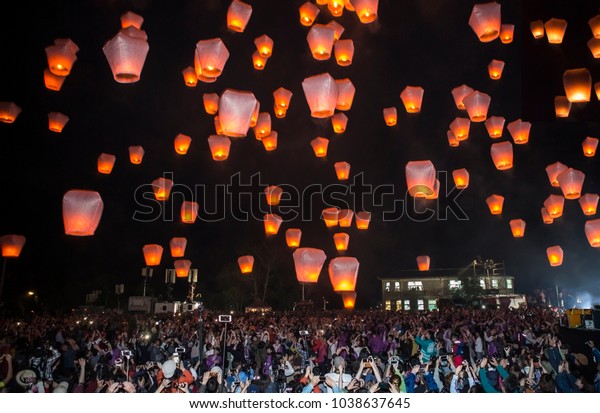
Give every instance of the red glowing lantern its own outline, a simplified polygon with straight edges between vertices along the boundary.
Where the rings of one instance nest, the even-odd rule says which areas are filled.
[[[585,68],[581,68],[577,69],[566,70],[563,75],[563,83],[565,94],[570,102],[589,102],[590,100],[592,83],[592,78],[590,72]]]
[[[355,93],[355,88],[352,82],[347,78],[344,79],[336,80],[336,83],[338,87],[338,97],[336,103],[336,110],[346,111],[351,109]]]
[[[378,0],[352,0],[351,4],[352,4],[361,23],[366,24],[374,22],[377,18],[378,8]]]
[[[138,165],[142,162],[145,152],[142,146],[129,146],[128,151],[129,149],[129,152],[130,162],[135,165]]]
[[[487,116],[488,109],[491,101],[491,97],[483,92],[475,91],[468,95],[463,98],[463,103],[471,121],[474,122],[482,122],[486,120]]]
[[[383,108],[383,114],[384,120],[387,126],[395,126],[397,123],[397,111],[396,107],[391,107],[387,108]]]
[[[414,197],[426,197],[431,195],[434,193],[434,189],[436,177],[436,171],[432,162],[428,160],[423,161],[412,161],[408,162],[405,168],[406,180],[409,194]]]
[[[547,166],[545,169],[547,173],[550,183],[553,187],[559,187],[560,185],[557,179],[558,175],[567,170],[568,168],[569,167],[559,162],[555,163]]]
[[[10,234],[0,237],[0,245],[2,253],[2,257],[7,258],[18,258],[26,241],[26,236]]]
[[[501,27],[501,5],[495,2],[488,3],[474,4],[469,20],[469,25],[473,30],[481,42],[490,42],[496,39],[499,35]]]
[[[430,267],[430,258],[431,257],[423,255],[425,256],[417,256],[416,260],[419,271],[428,271]]]
[[[598,145],[599,140],[597,138],[589,137],[590,136],[586,137],[582,143],[582,145],[584,156],[589,157],[593,157],[595,156]]]
[[[143,17],[133,12],[129,11],[119,17],[121,21],[121,26],[122,28],[126,28],[132,26],[139,30],[143,24],[144,20]]]
[[[268,186],[264,191],[266,198],[267,204],[270,206],[275,206],[279,205],[283,189],[277,186]]]
[[[580,197],[585,177],[584,173],[578,170],[572,168],[568,168],[567,170],[559,174],[556,178],[564,195],[565,199],[576,199]]]
[[[497,80],[501,78],[505,63],[504,61],[493,59],[488,65],[488,71],[489,75],[492,80]]]
[[[7,123],[9,124],[14,122],[20,113],[21,112],[21,108],[13,102],[0,102],[0,122]]]
[[[558,266],[562,265],[563,261],[563,251],[561,247],[559,246],[553,246],[546,249],[548,259],[551,266]]]
[[[146,264],[146,266],[156,266],[160,265],[161,260],[163,252],[163,247],[157,244],[148,244],[143,246],[143,252]]]
[[[202,40],[196,43],[194,65],[198,79],[204,82],[210,83],[215,81],[217,77],[221,74],[228,59],[230,54],[225,45],[220,38],[212,38],[214,39]]]
[[[122,30],[113,38],[107,42],[102,49],[107,59],[112,72],[114,80],[119,83],[133,83],[139,81],[146,57],[149,50],[149,46],[145,32],[132,26],[127,28]]]
[[[571,103],[567,98],[566,96],[556,96],[554,101],[555,107],[555,113],[557,118],[565,118],[569,116],[570,111],[571,107]]]
[[[170,241],[170,246],[171,256],[174,258],[179,258],[184,257],[186,248],[187,246],[187,239],[184,237],[173,237]]]
[[[329,0],[327,5],[330,12],[334,17],[338,17],[342,16],[344,8],[344,0]]]
[[[355,290],[359,267],[359,261],[353,257],[336,257],[331,260],[328,267],[329,274],[331,283],[335,292],[346,292]]]
[[[254,257],[250,255],[246,255],[244,256],[240,256],[238,259],[238,263],[240,270],[242,274],[248,274],[252,273],[253,269],[254,261]]]
[[[228,89],[224,91],[219,100],[219,105],[218,114],[223,135],[231,137],[245,137],[250,127],[253,114],[256,109],[257,101],[253,93],[244,91],[239,91]]]
[[[227,27],[232,30],[236,32],[243,32],[250,18],[252,13],[252,9],[251,5],[242,2],[238,0],[233,0],[230,5],[227,12]]]
[[[471,121],[466,118],[456,117],[453,122],[449,125],[452,132],[457,141],[467,140],[469,136],[470,127]]]
[[[48,114],[49,130],[54,132],[61,133],[64,127],[69,121],[69,117],[68,116],[58,112],[51,112]]]
[[[336,113],[335,115],[331,117],[331,119],[332,127],[335,133],[344,133],[347,127],[348,117],[343,113]]]
[[[339,222],[339,218],[338,218],[340,210],[339,208],[335,207],[331,207],[323,209],[322,213],[322,217],[325,223],[328,228],[332,227],[337,226]]]
[[[348,209],[343,209],[339,211],[338,216],[338,223],[340,227],[351,227],[353,218],[354,217],[354,213],[352,210]]]
[[[70,39],[56,39],[55,44],[45,48],[49,69],[53,74],[64,77],[70,74],[72,67],[77,59],[76,54],[79,50],[78,46]]]
[[[551,44],[560,44],[562,43],[567,26],[567,21],[563,19],[552,18],[544,24],[544,28],[547,36],[548,42]]]
[[[491,145],[490,153],[493,161],[495,165],[498,170],[505,170],[513,168],[513,147],[511,143],[507,141],[504,142],[496,143]]]
[[[352,39],[345,39],[339,40],[334,44],[334,52],[337,64],[340,66],[348,66],[352,64],[353,57],[354,53],[354,44]]]
[[[197,78],[196,73],[194,68],[190,66],[189,66],[182,70],[182,73],[185,85],[189,87],[195,87],[197,84],[198,79]]]
[[[335,38],[335,31],[333,28],[320,24],[314,24],[309,31],[307,38],[308,44],[314,59],[319,60],[327,60],[330,58]]]
[[[468,169],[463,168],[462,169],[458,169],[453,171],[453,174],[452,172],[454,182],[457,189],[462,189],[460,190],[467,188],[469,184],[469,174],[467,170]]]
[[[337,251],[341,254],[345,253],[348,247],[349,240],[350,236],[346,233],[337,233],[333,235],[334,243]]]
[[[592,247],[596,248],[600,247],[600,218],[595,220],[590,220],[585,223],[585,233],[589,243]]]
[[[76,236],[89,236],[94,235],[102,215],[104,205],[101,197],[98,192],[86,190],[70,190],[63,195],[62,205],[65,234]]]
[[[362,211],[355,214],[355,222],[357,229],[362,230],[367,230],[369,227],[371,219],[371,213],[369,212]]]
[[[260,55],[258,51],[255,51],[252,56],[253,65],[254,69],[259,70],[264,70],[265,67],[268,60],[268,59],[261,56]]]
[[[491,139],[494,139],[502,137],[505,120],[505,117],[492,116],[485,121],[485,126]]]
[[[266,151],[272,151],[276,149],[277,148],[278,138],[278,132],[277,132],[273,130],[270,134],[262,139],[262,142],[264,147]]]
[[[44,69],[44,83],[46,88],[53,91],[60,91],[65,80],[67,76],[61,76],[53,74],[49,69]]]
[[[114,166],[116,160],[116,156],[111,154],[102,153],[98,158],[97,162],[97,166],[98,172],[102,173],[103,174],[109,174],[111,173]]]
[[[179,259],[181,260],[175,260],[174,262],[174,266],[177,278],[183,278],[188,276],[191,265],[191,261],[189,260],[183,260]]]
[[[587,216],[596,214],[598,202],[600,198],[599,195],[587,193],[579,198],[579,202],[585,216]]]
[[[334,166],[338,180],[342,181],[343,180],[348,180],[349,178],[351,165],[347,162],[335,162]]]
[[[531,123],[522,121],[521,119],[517,119],[507,125],[507,128],[512,137],[515,144],[524,144],[528,142],[530,133]]]
[[[491,215],[498,215],[502,213],[504,198],[503,196],[495,194],[494,194],[486,198],[486,202],[490,211]]]
[[[300,246],[301,237],[303,232],[299,229],[295,228],[290,228],[285,232],[287,246],[291,248],[296,248]]]
[[[465,108],[463,101],[464,97],[465,97],[474,92],[475,90],[468,86],[464,84],[462,85],[457,87],[452,90],[453,99],[454,99],[456,107],[460,110],[464,110]]]
[[[192,224],[196,221],[199,209],[199,205],[197,202],[189,201],[184,201],[182,204],[180,213],[181,215],[181,219],[182,223]]]
[[[265,214],[264,219],[264,226],[265,232],[267,236],[276,235],[278,232],[281,224],[283,220],[279,215],[275,214]]]
[[[181,155],[185,155],[187,152],[191,143],[192,139],[191,137],[180,133],[175,137],[174,142],[174,146],[176,153],[180,154]]]
[[[343,302],[344,308],[352,310],[355,306],[357,294],[357,293],[353,291],[351,292],[342,292],[341,294]]]
[[[402,100],[405,107],[407,113],[416,113],[420,112],[424,93],[424,89],[419,86],[406,86],[400,95],[401,100]]]
[[[217,114],[219,106],[219,98],[218,94],[214,93],[207,93],[203,94],[203,103],[206,113],[212,115]]]
[[[306,100],[310,108],[312,117],[319,118],[326,118],[334,115],[335,108],[338,100],[338,86],[335,80],[329,73],[324,73],[319,75],[308,77],[303,80],[302,85]]]
[[[323,265],[326,259],[326,255],[322,250],[313,248],[298,248],[293,254],[295,269],[298,282],[303,283],[317,283]]]
[[[513,237],[515,238],[519,238],[524,236],[526,226],[526,222],[524,220],[520,219],[514,219],[509,222],[509,223]]]
[[[152,182],[153,191],[157,200],[160,201],[168,200],[173,184],[173,180],[160,177],[156,179]]]
[[[511,24],[503,24],[501,25],[500,34],[500,39],[503,44],[507,44],[512,43],[514,34],[514,28],[515,26]]]
[[[303,26],[311,26],[314,22],[317,16],[320,12],[320,9],[311,2],[308,1],[299,8],[300,22]]]
[[[563,213],[564,206],[564,202],[565,198],[559,195],[550,195],[544,202],[544,206],[550,217],[554,219],[561,217]]]

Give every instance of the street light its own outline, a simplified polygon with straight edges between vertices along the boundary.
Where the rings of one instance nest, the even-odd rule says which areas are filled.
[[[147,267],[146,267],[142,269],[141,275],[143,278],[143,283],[144,281],[143,288],[143,297],[147,296],[146,295],[146,288],[147,280],[148,278],[152,278],[153,274],[153,268]]]

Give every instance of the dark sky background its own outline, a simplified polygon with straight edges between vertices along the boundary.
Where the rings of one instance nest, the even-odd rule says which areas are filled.
[[[362,174],[367,185],[394,185],[397,197],[407,191],[404,170],[407,161],[430,159],[439,171],[468,168],[471,184],[456,200],[469,220],[435,219],[420,222],[405,215],[397,221],[384,221],[382,212],[394,203],[388,196],[382,206],[354,205],[351,209],[372,211],[372,224],[367,232],[351,228],[348,254],[360,260],[357,307],[368,307],[380,301],[380,277],[414,274],[417,255],[430,255],[432,269],[462,268],[478,256],[504,262],[520,293],[559,285],[600,297],[599,252],[589,246],[584,233],[585,218],[577,201],[565,201],[565,214],[551,225],[543,225],[539,211],[548,195],[562,193],[550,185],[544,168],[557,160],[587,174],[583,192],[600,192],[598,159],[584,157],[580,145],[586,136],[600,136],[598,99],[573,106],[569,119],[554,119],[553,96],[563,95],[562,74],[566,69],[587,67],[598,82],[600,71],[586,44],[592,34],[586,22],[598,13],[598,1],[502,1],[502,22],[516,24],[513,44],[481,43],[467,24],[474,1],[379,1],[379,20],[363,26],[354,13],[348,12],[335,20],[345,28],[342,38],[355,40],[354,64],[340,68],[333,59],[318,62],[311,57],[306,38],[309,28],[299,25],[298,8],[304,1],[249,0],[254,12],[244,33],[234,33],[226,28],[227,1],[99,1],[47,1],[33,6],[17,1],[5,5],[0,20],[0,35],[4,41],[0,74],[0,101],[15,101],[23,110],[14,125],[0,124],[0,165],[4,188],[0,234],[24,234],[28,239],[20,258],[8,263],[5,297],[14,298],[33,288],[49,305],[82,305],[86,293],[124,283],[128,295],[141,287],[142,245],[156,242],[165,248],[159,272],[172,265],[167,243],[174,235],[188,238],[187,256],[200,273],[200,287],[205,297],[217,291],[217,274],[266,237],[261,220],[207,222],[201,218],[193,226],[180,223],[178,217],[183,196],[174,195],[170,202],[176,220],[135,221],[136,189],[169,172],[176,184],[209,187],[207,200],[199,199],[201,206],[214,203],[214,185],[227,184],[237,172],[246,183],[254,173],[261,173],[261,184],[289,184],[302,189],[311,184],[337,184],[333,163],[349,161],[352,175]],[[233,141],[228,161],[213,162],[206,139],[214,133],[213,118],[203,110],[202,93],[221,93],[228,88],[252,91],[261,103],[261,111],[269,111],[279,138],[278,149],[268,153],[253,135]],[[488,114],[506,117],[506,124],[519,118],[533,123],[528,145],[514,145],[514,169],[498,172],[489,156],[491,141],[482,123],[471,123],[470,139],[456,148],[449,148],[445,134],[452,119],[467,113],[456,109],[450,90],[464,83],[493,97]],[[121,84],[114,81],[101,47],[120,30],[120,15],[130,10],[143,16],[150,49],[139,83]],[[312,118],[301,87],[302,79],[328,71],[335,79],[350,78],[357,90],[345,134],[335,135],[328,121]],[[65,192],[75,188],[97,190],[106,206],[95,237],[65,236],[60,203]],[[324,202],[312,204],[313,221],[284,221],[278,235],[267,242],[280,250],[281,264],[276,276],[295,280],[292,255],[285,245],[285,229],[295,226],[303,230],[302,245],[324,249],[329,259],[337,256],[330,232],[319,218]],[[232,53],[218,82],[187,88],[180,71],[193,62],[196,41],[220,37]],[[79,47],[78,59],[59,93],[44,88],[43,71],[47,64],[44,48],[58,38],[71,38]],[[554,45],[531,36],[529,21],[564,17],[569,23],[563,45]],[[267,33],[276,44],[264,71],[254,71],[251,61],[255,38]],[[422,112],[415,115],[405,113],[399,94],[409,84],[425,88]],[[272,92],[282,86],[294,93],[287,116],[281,120],[274,117]],[[342,303],[332,291],[325,264],[318,287],[310,290],[310,298],[330,297],[334,307]],[[63,112],[72,118],[60,135],[47,130],[47,112]],[[96,159],[102,152],[116,154],[117,160],[111,176],[97,173]],[[309,144],[317,135],[330,138],[328,158],[316,159]],[[484,199],[495,192],[506,197],[502,216],[491,216]],[[560,244],[565,252],[564,265],[554,269],[548,264],[545,249]],[[172,140],[180,132],[194,139],[186,157],[175,154]],[[490,80],[486,67],[492,58],[507,62],[501,81]],[[524,239],[513,239],[508,222],[516,217],[528,222]],[[141,166],[129,163],[129,145],[142,145],[147,153]],[[382,108],[397,106],[399,125],[389,128],[383,121]],[[316,22],[325,24],[333,19],[324,5]],[[289,302],[299,299],[301,289],[293,282]],[[158,293],[163,290],[161,274],[152,281]],[[431,201],[427,206],[443,211],[443,199],[438,207]],[[501,141],[512,140],[506,128]]]

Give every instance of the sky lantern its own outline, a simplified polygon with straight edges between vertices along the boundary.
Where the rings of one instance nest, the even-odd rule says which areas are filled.
[[[333,17],[338,17],[342,16],[344,9],[344,0],[328,0],[327,5],[329,10]]]
[[[509,222],[509,223],[513,237],[515,238],[519,238],[524,236],[526,226],[526,222],[524,220],[520,219],[514,219],[510,221]]]
[[[330,227],[338,226],[339,220],[339,215],[340,209],[336,207],[329,207],[322,210],[322,217],[324,221],[327,228],[332,228]]]
[[[530,29],[534,38],[535,39],[539,39],[543,37],[544,37],[544,24],[542,20],[535,20],[537,21],[532,21],[530,24]]]
[[[260,112],[258,117],[257,122],[253,129],[256,139],[259,140],[267,136],[271,133],[271,115],[267,112]]]
[[[7,124],[13,123],[21,112],[21,108],[13,102],[0,102],[0,121],[4,123],[9,123]]]
[[[156,266],[160,265],[161,260],[163,252],[163,247],[157,244],[148,244],[143,246],[143,252],[146,264],[146,266]]]
[[[62,209],[65,234],[76,236],[89,236],[94,235],[102,215],[104,205],[101,197],[99,193],[95,191],[85,190],[70,190],[63,195],[62,205]]]
[[[287,108],[281,107],[274,104],[274,113],[277,119],[278,118],[285,118],[287,113]]]
[[[584,156],[589,157],[593,157],[595,156],[598,144],[598,139],[593,137],[586,137],[582,143],[582,145]]]
[[[491,215],[498,215],[502,213],[504,198],[503,196],[495,194],[494,194],[486,198],[486,202],[490,211]]]
[[[322,74],[305,78],[302,83],[303,90],[308,104],[311,111],[311,116],[317,118],[326,118],[334,115],[339,93],[337,84],[334,78],[328,73],[322,73]]]
[[[213,115],[217,114],[219,106],[219,98],[218,94],[214,93],[204,93],[203,96],[203,103],[205,110],[207,114]]]
[[[594,37],[600,39],[600,15],[597,15],[593,17],[588,21],[588,25],[589,25],[591,30]]]
[[[209,146],[213,160],[218,161],[223,161],[228,158],[230,149],[231,143],[230,139],[224,136],[216,135],[211,135],[208,139]]]
[[[548,176],[550,183],[553,187],[559,187],[560,185],[557,179],[557,176],[568,169],[568,166],[565,165],[560,162],[556,162],[547,166],[545,170]]]
[[[112,72],[114,80],[119,83],[133,83],[139,81],[146,57],[149,50],[149,46],[146,33],[142,30],[137,29],[130,25],[129,27],[120,31],[117,35],[107,42],[102,49],[107,59]]]
[[[231,30],[237,32],[243,32],[250,18],[252,13],[252,9],[251,5],[242,2],[238,0],[233,0],[230,5],[227,12],[227,27]]]
[[[347,162],[335,162],[334,166],[338,180],[342,181],[344,180],[348,180],[350,175],[350,171],[351,165]]]
[[[554,100],[555,110],[555,114],[557,118],[565,118],[569,116],[570,111],[571,107],[571,103],[567,98],[566,96],[556,96]]]
[[[429,160],[425,160],[423,161],[412,161],[408,162],[405,168],[407,187],[410,195],[414,197],[426,197],[433,194],[436,177],[436,171],[433,163]]]
[[[587,216],[596,214],[598,202],[600,198],[597,194],[592,194],[588,193],[583,195],[579,198],[579,202],[583,212]]]
[[[290,102],[293,95],[291,91],[281,87],[273,92],[274,104],[276,107],[281,108],[286,112],[289,108]]]
[[[481,42],[490,42],[496,39],[499,35],[501,27],[501,5],[495,2],[488,3],[474,4],[469,20],[469,25],[473,30]]]
[[[339,134],[345,132],[345,131],[347,127],[348,118],[345,114],[340,112],[341,113],[337,113],[331,117],[331,122],[334,132]]]
[[[489,136],[493,139],[500,138],[502,135],[505,122],[505,117],[493,116],[488,118],[485,122],[485,126],[488,132]]]
[[[355,88],[353,84],[349,78],[340,79],[335,81],[338,87],[338,97],[336,103],[336,110],[346,111],[351,109],[355,93]]]
[[[353,218],[354,217],[354,213],[352,210],[348,209],[341,209],[338,214],[338,223],[340,227],[351,227]]]
[[[563,259],[563,251],[561,247],[559,246],[553,246],[546,249],[548,259],[551,266],[558,266],[562,265]]]
[[[174,266],[177,278],[183,278],[188,276],[191,265],[191,261],[186,259],[180,259],[174,261]]]
[[[56,39],[54,45],[47,46],[45,49],[47,57],[49,71],[58,76],[68,76],[77,58],[76,54],[79,50],[78,46],[70,39]]]
[[[193,67],[189,66],[182,70],[182,73],[185,85],[189,87],[194,87],[196,86],[198,81],[195,70]]]
[[[352,0],[351,4],[355,10],[358,17],[361,23],[366,24],[374,22],[377,18],[378,8],[378,0]]]
[[[474,122],[482,122],[486,120],[487,116],[488,109],[491,101],[491,97],[483,92],[475,91],[468,95],[463,98],[463,103],[471,121]]]
[[[279,205],[282,193],[283,193],[283,189],[277,186],[267,186],[264,191],[266,198],[267,204],[270,206],[275,206]]]
[[[507,141],[503,142],[495,143],[491,145],[490,153],[493,161],[495,165],[498,170],[505,170],[513,168],[513,147],[511,143]]]
[[[278,233],[280,226],[283,220],[279,215],[275,214],[264,214],[264,226],[265,232],[267,236],[274,235]]]
[[[583,183],[585,178],[585,174],[581,171],[570,168],[558,175],[556,179],[559,183],[561,189],[565,198],[568,199],[578,199],[581,195]]]
[[[544,27],[549,44],[561,44],[563,40],[566,31],[567,25],[567,21],[563,19],[552,18],[544,24]]]
[[[600,39],[596,38],[591,38],[587,43],[588,47],[594,58],[600,58]]]
[[[254,51],[252,55],[252,58],[253,66],[255,70],[264,70],[265,67],[268,60],[269,59],[261,56],[260,55],[258,51]]]
[[[310,146],[312,146],[314,153],[315,151],[315,156],[318,158],[323,158],[327,156],[327,146],[329,146],[329,139],[325,138],[318,137],[310,141]]]
[[[465,108],[463,101],[464,97],[474,92],[475,90],[468,86],[464,84],[462,85],[457,87],[452,90],[453,99],[454,99],[456,107],[460,110],[464,110]]]
[[[221,74],[228,59],[230,54],[223,41],[219,38],[212,38],[214,39],[202,40],[196,43],[195,55],[194,60],[194,65],[198,79],[204,82],[210,83],[215,81],[217,77]]]
[[[448,142],[450,147],[457,147],[461,144],[460,143],[456,138],[451,130],[448,130],[447,133]]]
[[[129,152],[130,162],[135,165],[137,165],[141,164],[144,156],[145,152],[142,146],[129,146],[128,151],[129,149]]]
[[[396,107],[389,107],[383,109],[383,114],[384,120],[387,126],[395,126],[397,123],[397,111]]]
[[[452,173],[454,182],[457,189],[462,189],[460,190],[467,188],[469,184],[469,174],[467,170],[468,169],[463,168],[462,169],[458,169],[453,171]]]
[[[512,43],[514,34],[514,27],[516,27],[512,24],[502,24],[501,27],[499,36],[501,41],[503,44],[507,44]]]
[[[335,246],[337,251],[341,254],[345,253],[348,247],[349,240],[350,236],[346,233],[335,233],[333,236]]]
[[[67,76],[61,76],[53,74],[50,70],[46,68],[43,73],[44,73],[44,79],[45,87],[50,90],[55,91],[60,91],[65,80]]]
[[[600,218],[595,220],[590,220],[586,222],[584,227],[586,236],[590,245],[595,248],[600,247]]]
[[[287,246],[291,248],[296,248],[300,246],[301,236],[302,236],[302,232],[300,229],[296,228],[290,228],[285,232]]]
[[[501,78],[505,63],[504,61],[500,60],[493,59],[488,65],[488,71],[489,75],[492,80],[497,80]]]
[[[0,244],[2,253],[2,257],[7,258],[18,258],[26,241],[26,236],[10,234],[0,237]]]
[[[579,68],[577,69],[566,70],[563,75],[563,85],[567,99],[571,102],[589,102],[591,93],[592,79],[590,72],[585,68]]]
[[[184,201],[181,206],[181,219],[182,223],[191,224],[195,223],[198,214],[199,208],[199,203],[192,201]]]
[[[238,263],[240,270],[242,274],[248,274],[252,273],[253,269],[254,261],[254,257],[251,255],[247,255],[243,256],[238,257]]]
[[[450,125],[450,129],[455,137],[458,141],[462,141],[468,139],[471,121],[466,118],[456,117]]]
[[[264,58],[269,58],[272,54],[274,42],[268,35],[264,34],[254,39],[254,43],[260,56]]]
[[[192,139],[191,137],[180,133],[175,137],[174,142],[174,147],[177,154],[183,155],[187,154],[187,152],[191,143]]]
[[[335,31],[333,28],[320,24],[315,24],[310,28],[307,38],[308,44],[314,59],[319,60],[329,60],[333,48],[333,44],[335,40]]]
[[[554,220],[550,215],[548,211],[545,207],[542,207],[541,210],[542,220],[544,224],[552,224]]]
[[[163,201],[168,200],[173,185],[173,181],[170,179],[161,177],[156,179],[152,183],[153,189],[155,196],[158,201]]]
[[[600,100],[600,82],[596,82],[594,85],[594,89],[598,100]]]
[[[433,191],[431,194],[426,196],[425,199],[427,200],[431,200],[438,199],[440,187],[441,185],[439,179],[436,179],[434,184]]]
[[[187,246],[187,239],[184,237],[173,237],[170,241],[170,248],[171,256],[174,258],[179,258],[184,257],[186,248]]]
[[[428,271],[430,267],[430,257],[425,255],[421,256],[417,256],[416,260],[419,271]]]
[[[315,0],[316,4],[321,5],[327,5],[329,0]]]
[[[306,1],[299,9],[299,13],[300,23],[304,26],[311,26],[314,22],[317,16],[320,12],[319,8],[309,1]]]
[[[355,214],[355,222],[357,229],[362,230],[367,230],[369,227],[371,219],[371,212],[362,211]]]
[[[129,11],[124,14],[120,16],[121,24],[121,28],[126,28],[132,26],[136,28],[137,29],[141,29],[141,27],[144,21],[143,17],[131,11]]]
[[[344,308],[349,310],[354,309],[356,301],[357,294],[354,290],[350,292],[342,292],[341,294],[343,302]]]
[[[565,197],[558,195],[550,195],[544,202],[544,206],[551,218],[554,219],[561,217],[563,213],[564,203]]]
[[[424,89],[419,86],[406,86],[404,90],[401,92],[400,97],[406,109],[407,113],[416,113],[420,112],[424,93]]]
[[[326,255],[322,250],[313,248],[299,248],[293,253],[294,265],[298,282],[303,283],[317,283],[323,265],[326,259]]]
[[[69,121],[69,117],[66,115],[59,112],[51,112],[48,114],[49,130],[54,132],[61,133],[64,127]]]
[[[116,156],[111,154],[103,153],[97,158],[97,168],[99,173],[106,174],[110,174],[114,166],[116,160]]]
[[[524,144],[528,142],[529,138],[531,123],[520,120],[522,119],[517,119],[507,125],[507,128],[512,137],[515,144]]]
[[[257,101],[253,93],[245,91],[240,91],[228,89],[224,91],[219,100],[219,106],[218,113],[219,119],[222,129],[222,134],[231,137],[245,137],[249,129],[253,114],[256,108]]]
[[[345,28],[335,20],[332,20],[324,26],[334,30],[334,43],[339,40],[340,40],[341,36],[345,30]]]
[[[342,67],[351,65],[352,63],[354,52],[354,43],[352,39],[342,39],[335,42],[334,47],[334,53],[336,60],[337,64]]]
[[[355,290],[359,267],[359,261],[353,257],[336,257],[331,260],[328,267],[329,274],[331,283],[335,292],[351,291]]]
[[[261,140],[266,151],[273,151],[277,148],[278,140],[278,132],[273,130],[272,130],[270,134]]]

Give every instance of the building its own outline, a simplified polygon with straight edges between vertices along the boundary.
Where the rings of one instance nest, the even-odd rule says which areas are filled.
[[[470,278],[478,281],[482,295],[514,295],[514,277],[505,275],[503,263],[496,263],[491,260],[475,260],[468,266],[460,269],[442,270],[431,270],[417,273],[407,272],[392,278],[380,278],[382,290],[382,308],[388,311],[411,310],[437,310],[437,300],[441,298],[449,298],[454,296],[457,291],[462,288],[464,280]]]

